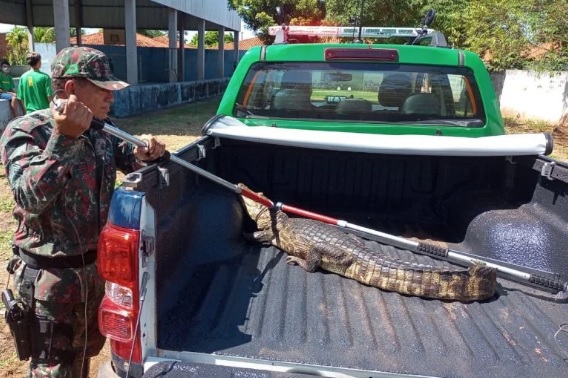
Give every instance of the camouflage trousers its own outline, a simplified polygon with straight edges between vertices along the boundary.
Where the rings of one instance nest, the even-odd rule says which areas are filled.
[[[32,338],[32,355],[28,377],[41,378],[75,378],[81,376],[81,366],[88,366],[89,358],[98,355],[106,340],[99,332],[97,315],[99,305],[104,294],[104,282],[98,275],[96,264],[92,264],[82,268],[30,270],[35,277],[32,305],[34,316],[30,323]],[[25,280],[29,280],[30,274],[24,274],[27,265],[22,262],[15,268],[15,288],[21,297],[25,299]]]

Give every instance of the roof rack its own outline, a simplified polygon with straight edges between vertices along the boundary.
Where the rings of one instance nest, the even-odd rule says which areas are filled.
[[[422,28],[406,27],[368,27],[346,26],[290,26],[283,24],[279,26],[272,26],[268,28],[268,34],[275,37],[274,44],[298,42],[298,40],[307,41],[314,37],[343,38],[351,38],[355,39],[356,34],[358,38],[377,39],[383,39],[397,37],[407,38],[407,44],[417,45],[424,41],[430,41],[430,46],[443,47],[448,47],[447,40],[443,34],[433,29],[429,29],[429,25],[434,21],[436,14],[435,10],[429,10],[426,15],[423,24]]]
[[[332,37],[341,37],[350,38],[357,34],[359,29],[358,27],[348,26],[272,26],[268,29],[270,35],[276,36],[278,31],[286,28],[289,36],[296,36],[301,35],[305,36]],[[365,38],[380,38],[403,37],[416,37],[420,36],[421,29],[408,27],[362,27],[361,36]],[[427,33],[433,33],[434,29],[427,29]]]
[[[289,43],[294,41],[294,37],[323,37],[346,38],[352,38],[357,35],[359,28],[351,26],[272,26],[268,28],[269,35],[276,37],[274,43]],[[441,33],[433,29],[424,29],[408,27],[361,27],[361,37],[369,39],[383,39],[397,37],[403,37],[412,40],[410,44],[418,44],[418,42],[425,40],[431,40],[430,45],[440,47],[448,47],[445,36]]]

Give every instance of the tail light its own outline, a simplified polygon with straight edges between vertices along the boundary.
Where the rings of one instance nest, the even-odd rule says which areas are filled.
[[[362,49],[364,48],[327,48],[324,53],[326,61],[345,60],[354,60],[377,61],[381,61],[398,62],[399,59],[398,50],[392,49],[370,48]]]
[[[128,361],[132,350],[132,362],[141,363],[141,351],[139,331],[136,327],[139,313],[139,304],[138,300],[139,290],[138,256],[140,235],[138,230],[129,229],[114,225],[109,222],[104,228],[99,238],[98,253],[98,270],[101,277],[106,281],[105,296],[99,308],[98,320],[100,332],[110,339],[111,348],[114,354]]]

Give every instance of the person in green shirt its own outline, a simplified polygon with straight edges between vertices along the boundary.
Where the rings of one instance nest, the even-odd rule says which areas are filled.
[[[49,104],[53,96],[51,85],[51,79],[49,75],[41,71],[40,72],[41,62],[41,54],[34,52],[32,52],[27,54],[26,61],[32,68],[21,76],[19,83],[17,97],[23,101],[27,112],[32,112],[38,110],[49,108]]]
[[[0,78],[0,99],[10,101],[12,116],[14,118],[18,116],[18,108],[20,108],[23,116],[26,112],[22,104],[19,99],[18,99],[14,90],[15,88],[13,78],[10,72],[11,67],[8,61],[2,61],[1,65]]]

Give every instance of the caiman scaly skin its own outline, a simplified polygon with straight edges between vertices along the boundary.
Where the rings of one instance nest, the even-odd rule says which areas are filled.
[[[454,300],[468,302],[488,299],[494,295],[496,290],[496,269],[481,265],[475,265],[466,270],[460,268],[452,269],[406,262],[367,248],[362,240],[335,227],[319,221],[302,218],[290,218],[281,210],[272,210],[263,205],[241,196],[248,214],[256,223],[259,230],[246,237],[267,244],[272,244],[288,254],[286,261],[290,264],[296,264],[309,272],[314,272],[318,267],[370,286],[407,295],[447,300]],[[239,184],[243,188],[247,188],[243,184]]]

